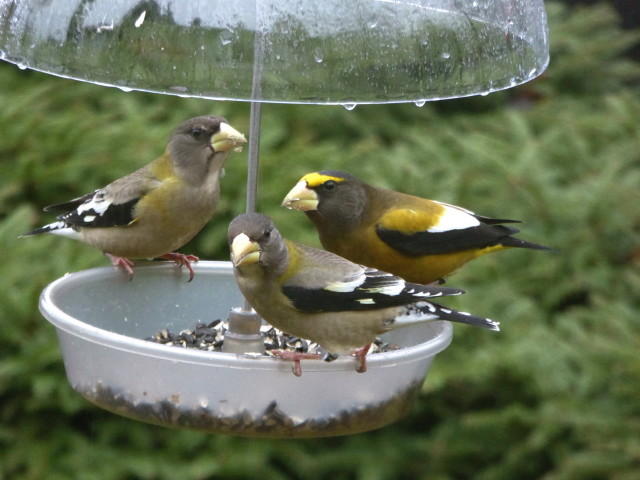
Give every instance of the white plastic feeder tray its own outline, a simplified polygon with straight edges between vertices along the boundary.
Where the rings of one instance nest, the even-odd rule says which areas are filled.
[[[344,356],[330,363],[319,360],[302,360],[302,377],[292,375],[291,362],[271,357],[202,351],[158,344],[144,340],[164,328],[175,332],[218,319],[226,319],[231,308],[241,303],[242,297],[236,286],[230,262],[203,261],[195,264],[196,278],[189,284],[173,264],[161,263],[138,266],[133,281],[112,267],[91,269],[66,275],[50,284],[41,294],[40,311],[57,329],[68,380],[74,389],[94,404],[121,415],[155,424],[246,436],[291,437],[327,436],[356,433],[381,427],[396,420],[409,411],[435,355],[447,347],[452,339],[452,326],[447,322],[434,322],[398,330],[384,336],[386,341],[400,345],[402,349],[368,355],[368,372],[360,374],[355,371],[356,359]]]

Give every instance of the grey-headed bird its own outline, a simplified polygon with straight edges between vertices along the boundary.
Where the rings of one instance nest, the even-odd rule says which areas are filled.
[[[329,252],[309,247],[284,239],[267,216],[257,214],[243,214],[233,219],[227,231],[235,277],[240,290],[256,311],[270,324],[290,334],[317,342],[329,353],[324,360],[335,358],[335,354],[354,352],[358,360],[357,372],[366,372],[365,356],[369,346],[376,336],[392,329],[420,322],[435,320],[447,320],[469,324],[499,331],[499,324],[491,320],[451,309],[432,302],[431,298],[464,293],[460,289],[410,283],[395,275],[356,264]],[[300,374],[299,360],[311,356],[289,352],[278,352],[279,356],[296,361],[294,373]]]
[[[173,261],[189,270],[189,281],[194,275],[191,264],[197,257],[174,252],[194,237],[214,215],[220,194],[220,176],[230,151],[239,149],[247,141],[242,134],[230,126],[222,116],[200,116],[185,121],[174,130],[163,155],[136,171],[92,192],[67,202],[48,206],[43,211],[60,213],[56,221],[27,233],[22,236],[50,233],[74,238],[99,249],[111,259],[113,265],[119,267],[132,276],[134,263],[130,259],[160,258]]]

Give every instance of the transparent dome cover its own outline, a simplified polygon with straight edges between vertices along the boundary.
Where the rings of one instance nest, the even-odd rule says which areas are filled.
[[[170,0],[0,0],[0,58],[15,64],[61,76],[129,89],[207,98],[272,102],[344,104],[397,102],[431,100],[486,93],[523,83],[542,73],[548,62],[548,35],[543,0]]]

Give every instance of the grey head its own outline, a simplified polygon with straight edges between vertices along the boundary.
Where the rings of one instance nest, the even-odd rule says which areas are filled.
[[[270,218],[264,215],[256,213],[238,215],[230,224],[228,230],[228,242],[231,253],[231,259],[237,271],[254,266],[258,266],[265,272],[277,276],[286,269],[288,256],[286,243]]]
[[[169,140],[168,149],[178,174],[187,180],[195,183],[200,182],[212,171],[216,171],[222,168],[227,155],[230,150],[246,142],[244,136],[230,126],[224,117],[218,116],[198,116],[185,121],[174,130]]]

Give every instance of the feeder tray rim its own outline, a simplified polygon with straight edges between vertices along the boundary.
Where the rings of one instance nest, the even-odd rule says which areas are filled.
[[[103,329],[84,322],[62,310],[52,298],[61,284],[67,288],[72,287],[74,283],[84,283],[89,276],[93,280],[122,275],[112,267],[98,267],[72,273],[68,273],[48,285],[40,295],[39,308],[44,317],[57,328],[79,338],[109,348],[150,357],[195,364],[210,365],[222,365],[229,368],[245,368],[273,370],[283,361],[273,357],[251,354],[241,354],[203,351],[164,345]],[[423,343],[417,345],[375,354],[367,357],[367,362],[370,367],[389,367],[427,356],[433,356],[445,349],[451,343],[453,326],[447,321],[433,321],[441,327],[437,335]],[[345,355],[332,362],[326,362],[319,360],[305,360],[305,371],[336,371],[353,369],[353,359]],[[232,273],[232,264],[228,261],[201,261],[194,265],[196,273]],[[150,272],[175,275],[176,267],[169,262],[148,262],[136,266],[136,273]],[[184,281],[183,275],[176,275],[176,281]]]

